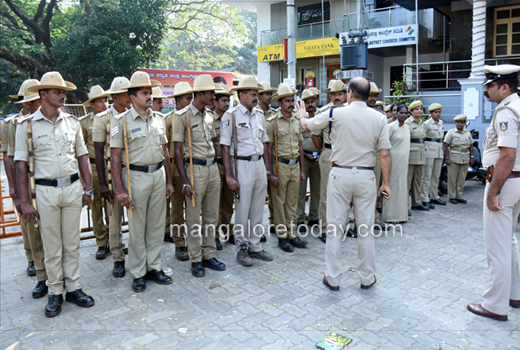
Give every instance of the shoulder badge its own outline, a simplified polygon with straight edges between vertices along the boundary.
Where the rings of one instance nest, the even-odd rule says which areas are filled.
[[[506,131],[508,127],[508,122],[500,122],[500,130],[502,131]]]

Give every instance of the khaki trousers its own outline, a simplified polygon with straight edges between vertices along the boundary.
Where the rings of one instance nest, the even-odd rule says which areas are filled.
[[[411,189],[411,206],[421,206],[422,204],[421,200],[420,191],[421,182],[423,174],[423,165],[408,165],[408,186],[409,192]]]
[[[426,158],[426,162],[424,166],[423,174],[421,182],[421,202],[430,202],[430,200],[439,200],[438,190],[439,182],[441,171],[443,159],[441,158]]]
[[[311,162],[304,158],[304,168],[306,179],[300,183],[298,200],[297,217],[297,224],[303,223],[307,219],[311,221],[319,219],[320,188],[321,177],[319,161]],[[305,205],[307,189],[307,183],[310,182],[310,191],[311,189],[309,212],[308,218],[305,212]]]
[[[225,178],[225,174],[220,174],[220,177],[222,185],[220,198],[219,213],[219,217],[218,224],[224,234],[227,234],[227,228],[232,229],[231,220],[233,213],[233,205],[234,199],[233,194],[227,183]],[[265,201],[265,192],[264,194],[264,203]],[[218,238],[218,231],[217,236]]]
[[[41,237],[43,242],[45,259],[45,268],[48,276],[47,283],[50,295],[61,295],[65,286],[67,292],[71,292],[81,288],[79,269],[79,253],[81,226],[81,220],[83,189],[81,181],[76,181],[68,186],[58,187],[36,185],[36,198],[40,220],[39,224]]]
[[[195,200],[195,207],[193,207],[191,198],[185,197],[186,204],[187,242],[188,253],[192,263],[213,258],[216,250],[215,233],[217,228],[219,215],[220,189],[220,178],[218,166],[215,163],[209,166],[197,165],[193,165],[194,189],[196,191]],[[186,166],[186,174],[190,180],[189,163]],[[203,229],[202,244],[200,240],[201,228]],[[202,228],[201,225],[201,212],[202,214]]]
[[[376,208],[382,208],[382,200],[383,196],[377,196],[377,192],[378,193],[381,186],[382,170],[379,156],[379,152],[376,152],[376,163],[374,168],[374,172],[376,179],[376,200],[374,216],[375,217],[374,222],[374,224],[379,224],[379,213]]]
[[[273,224],[276,230],[276,233],[279,239],[289,238],[290,239],[297,237],[296,232],[296,212],[298,204],[298,200],[300,172],[300,164],[289,165],[279,162],[279,179],[280,185],[279,195],[277,188],[270,184],[269,184],[271,195],[273,210]],[[273,159],[272,169],[276,169],[275,159]]]
[[[487,208],[486,201],[490,183],[486,184],[483,209],[484,223],[484,239],[486,255],[491,277],[491,282],[489,287],[482,296],[482,306],[489,311],[501,315],[507,315],[509,310],[509,300],[520,300],[520,257],[517,239],[515,235],[515,229],[520,211],[520,178],[506,179],[498,197],[504,209],[492,212]]]
[[[96,243],[98,247],[107,247],[109,239],[108,234],[109,217],[108,216],[108,209],[106,205],[103,205],[103,200],[100,191],[98,173],[95,164],[91,164],[92,178],[92,183],[94,190],[94,195],[93,200],[91,204],[91,214],[93,225],[93,231],[96,238]],[[105,219],[107,224],[104,223],[103,218],[103,210],[104,208]]]
[[[327,198],[329,208],[335,208],[327,212],[328,231],[325,250],[326,276],[329,283],[334,286],[338,286],[341,281],[341,242],[348,227],[350,206],[352,202],[357,224],[358,242],[358,257],[359,261],[357,271],[362,284],[368,285],[374,282],[375,274],[375,250],[374,237],[371,231],[374,220],[374,210],[376,195],[375,175],[373,171],[365,170],[332,168],[330,175]]]
[[[469,165],[468,163],[464,164],[457,164],[452,162],[447,166],[448,178],[448,199],[462,199],[464,185],[466,178]]]
[[[332,149],[323,148],[319,161],[320,171],[320,192],[319,213],[319,217],[321,224],[322,232],[327,232],[327,192],[329,177],[330,172],[332,167],[331,157]]]
[[[30,243],[28,235],[27,227],[28,226],[23,224],[23,220],[20,220],[21,234],[22,234],[24,251],[27,259],[28,264],[32,261],[34,261]],[[22,218],[22,214],[17,212],[20,219]],[[16,211],[16,208],[13,209]],[[31,193],[30,190],[29,193]]]
[[[182,191],[183,185],[180,177],[175,170],[176,175],[174,178],[174,188],[175,192],[170,198],[171,205],[170,222],[172,226],[171,233],[174,241],[175,247],[186,247],[186,230],[184,217],[184,213],[185,197]],[[191,206],[191,200],[190,203]]]
[[[122,239],[122,231],[123,207],[120,203],[114,193],[113,198],[113,204],[107,203],[107,208],[109,215],[109,248],[113,258],[113,262],[121,261],[125,261],[125,258],[123,250],[124,246]],[[115,183],[112,178],[112,189],[115,190]]]
[[[48,277],[45,269],[43,244],[40,233],[39,229],[40,228],[36,229],[33,222],[27,222],[27,223],[23,220],[23,216],[20,216],[20,224],[22,232],[26,231],[26,237],[24,237],[24,246],[26,238],[31,249],[29,251],[31,258],[34,262],[35,269],[38,282],[42,281],[46,281]],[[28,178],[28,193],[30,198],[31,189],[30,186],[30,178]]]
[[[258,252],[262,250],[262,246],[260,242],[261,237],[265,232],[262,224],[263,218],[263,212],[265,204],[265,198],[267,190],[267,180],[265,164],[262,159],[255,161],[250,161],[238,160],[238,182],[240,186],[240,200],[235,203],[235,224],[233,228],[235,237],[235,248],[238,253],[242,244],[246,245],[249,251]],[[232,167],[234,173],[233,160]]]
[[[161,253],[164,237],[164,223],[166,207],[166,181],[164,168],[162,168],[152,173],[148,173],[130,170],[130,175],[132,195],[132,200],[134,201],[133,216],[128,218],[129,228],[129,246],[128,252],[129,270],[134,279],[143,277],[149,271],[154,270],[161,271]],[[123,172],[123,184],[126,191],[128,191],[128,185],[126,169]]]

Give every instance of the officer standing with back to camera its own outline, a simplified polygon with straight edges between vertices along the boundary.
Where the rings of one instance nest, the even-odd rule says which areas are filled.
[[[483,166],[487,168],[489,175],[484,195],[483,215],[484,219],[484,241],[487,260],[490,269],[491,281],[489,288],[483,293],[481,304],[467,304],[468,310],[478,315],[501,321],[506,321],[510,306],[514,308],[520,308],[520,255],[515,230],[520,212],[520,99],[517,95],[519,65],[504,64],[496,66],[484,66],[484,72],[486,76],[484,95],[490,102],[498,103],[492,120],[486,134],[484,145]]]
[[[79,262],[79,254],[81,218],[82,207],[91,203],[94,192],[91,182],[91,175],[87,149],[83,140],[80,123],[75,117],[60,110],[65,104],[65,92],[75,90],[75,84],[64,81],[59,72],[48,72],[43,75],[40,84],[29,87],[28,92],[38,92],[42,103],[41,108],[35,113],[21,122],[18,126],[16,132],[15,160],[17,164],[17,178],[21,201],[21,207],[24,218],[33,225],[39,222],[40,233],[43,241],[45,256],[45,266],[48,277],[49,297],[45,310],[45,316],[52,317],[59,315],[63,301],[63,289],[67,289],[66,300],[82,307],[94,306],[94,299],[83,292],[80,285]],[[31,203],[27,189],[28,173],[31,157],[33,157],[35,185],[32,195],[37,199]],[[35,201],[37,208],[32,205]]]

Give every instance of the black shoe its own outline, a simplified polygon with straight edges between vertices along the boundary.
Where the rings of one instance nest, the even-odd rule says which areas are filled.
[[[382,212],[382,208],[377,208],[377,212],[381,214]]]
[[[269,234],[276,234],[276,231],[275,226],[270,226],[269,232],[271,233]]]
[[[260,242],[264,243],[267,242],[267,239],[265,235],[262,235],[261,239],[260,237]]]
[[[230,234],[227,240],[228,243],[235,245],[235,239],[234,234]]]
[[[278,245],[283,251],[288,252],[293,252],[294,250],[293,246],[290,244],[289,239],[283,238],[285,239],[279,239],[278,244]]]
[[[150,280],[152,280],[157,283],[160,284],[171,284],[173,279],[169,276],[165,274],[163,270],[158,271],[156,270],[151,270],[150,272],[149,270],[145,277]]]
[[[191,269],[192,275],[196,277],[204,277],[205,275],[205,271],[203,267],[201,262],[194,262],[193,264],[192,262]]]
[[[34,261],[30,261],[28,264],[27,271],[27,275],[32,277],[36,275],[36,269],[35,271]]]
[[[349,228],[346,235],[351,238],[358,238],[358,236],[357,232]]]
[[[175,250],[175,256],[177,260],[182,261],[187,261],[189,258],[188,254],[187,249],[186,247],[176,247]]]
[[[439,199],[435,199],[437,200],[432,200],[429,202],[435,204],[440,205],[446,205],[446,202]]]
[[[326,243],[327,235],[322,233],[319,237],[320,240],[324,243]]]
[[[222,250],[223,248],[222,244],[221,243],[219,238],[216,238],[215,241],[216,245],[216,249],[218,250]]]
[[[33,290],[32,293],[32,297],[38,299],[36,298],[40,298],[44,296],[48,293],[48,288],[46,285],[46,281],[39,281],[36,286]]]
[[[128,248],[126,247],[122,249],[124,250],[123,251],[124,255],[128,255]]]
[[[174,243],[173,237],[171,236],[169,232],[166,232],[164,237],[164,241],[167,242]]]
[[[100,246],[102,247],[98,247],[98,249],[95,255],[95,258],[98,260],[103,260],[107,257],[108,251],[108,250],[107,246]]]
[[[126,272],[125,269],[125,262],[123,261],[117,261],[113,263],[115,264],[114,265],[112,273],[114,277],[120,278],[124,277]]]
[[[65,296],[65,300],[69,302],[72,302],[81,307],[90,307],[94,305],[95,303],[94,299],[90,296],[83,292],[84,291],[80,288],[72,292],[67,292]]]
[[[303,241],[298,237],[293,238],[295,239],[289,239],[289,243],[293,246],[297,248],[305,248],[307,244],[307,241]]]
[[[438,191],[438,195],[439,197],[443,197],[445,195],[440,191]]]
[[[308,231],[308,229],[306,228],[304,223],[298,223],[297,226],[297,231],[303,233],[304,233]]]
[[[133,291],[137,293],[144,292],[146,289],[146,281],[144,277],[142,277],[133,280],[132,287]]]
[[[237,254],[237,261],[243,266],[251,266],[253,265],[253,261],[248,252],[248,248],[246,244],[241,244],[240,246],[240,250]]]
[[[334,286],[330,285],[326,278],[326,276],[324,276],[323,280],[323,284],[328,287],[331,291],[339,291],[340,287],[338,286]]]
[[[414,210],[424,211],[428,211],[430,210],[429,206],[421,205],[419,206],[412,206],[411,209]]]
[[[450,203],[453,204],[458,204],[458,201],[455,199],[450,199]]]
[[[63,303],[63,295],[59,294],[61,295],[49,295],[48,298],[48,302],[46,306],[45,307],[45,315],[48,317],[54,317],[60,314],[61,312],[61,306]]]
[[[434,209],[435,207],[434,205],[429,202],[422,202],[422,205],[427,207],[431,209]]]
[[[467,200],[461,199],[457,199],[455,200],[459,203],[466,204],[467,202]]]
[[[224,263],[220,262],[215,258],[210,258],[212,259],[203,259],[202,262],[202,266],[205,267],[209,268],[213,270],[219,271],[223,271],[226,269],[226,265]]]
[[[311,228],[311,227],[315,225],[319,225],[319,220],[309,220],[307,224],[307,226]]]

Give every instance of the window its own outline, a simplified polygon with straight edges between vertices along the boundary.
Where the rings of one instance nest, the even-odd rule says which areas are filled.
[[[320,22],[322,22],[322,6],[321,1],[320,3],[311,5],[303,6],[298,7],[298,25],[302,25]],[[330,4],[327,0],[323,5],[324,11],[324,16],[323,21],[330,21]]]
[[[495,9],[494,34],[494,57],[513,56],[520,56],[520,5],[505,8],[504,7]]]

